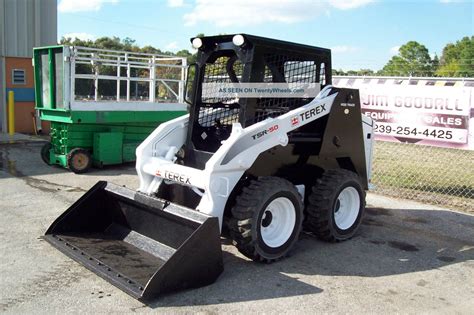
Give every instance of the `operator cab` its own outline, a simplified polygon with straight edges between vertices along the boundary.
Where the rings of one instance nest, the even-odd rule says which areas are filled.
[[[188,136],[182,160],[183,165],[204,169],[205,164],[212,155],[230,135],[233,123],[239,122],[244,128],[268,118],[278,116],[312,101],[315,97],[301,98],[267,97],[237,97],[231,93],[222,93],[230,84],[239,83],[310,83],[319,85],[320,89],[331,83],[331,55],[329,49],[297,44],[271,39],[243,34],[195,38],[191,39],[194,47],[198,49],[196,64],[190,66],[194,75],[190,97],[190,119]],[[311,138],[314,142],[315,134],[311,130],[321,129],[310,125],[297,130],[290,135],[291,141],[300,141],[304,138]],[[304,137],[297,137],[298,133]]]

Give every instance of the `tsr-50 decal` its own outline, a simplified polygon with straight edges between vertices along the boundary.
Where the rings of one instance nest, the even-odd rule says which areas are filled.
[[[191,185],[190,181],[190,177],[187,176],[182,174],[166,171],[162,172],[164,171],[157,170],[156,172],[156,176],[162,177],[162,178],[171,180],[177,182],[182,182],[180,183]]]
[[[260,138],[277,130],[278,130],[279,126],[280,125],[274,125],[265,130],[257,132],[256,134],[252,135],[252,138],[255,140]]]

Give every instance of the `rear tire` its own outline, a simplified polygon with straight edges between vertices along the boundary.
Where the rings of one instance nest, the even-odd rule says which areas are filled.
[[[305,230],[314,234],[319,238],[326,241],[341,241],[346,240],[354,236],[358,229],[362,220],[365,208],[365,193],[360,183],[358,175],[353,172],[343,169],[326,171],[313,187],[309,196],[305,213],[306,217],[304,225]]]
[[[67,156],[67,160],[68,168],[72,171],[77,174],[79,174],[87,172],[90,168],[92,163],[92,159],[90,154],[88,150],[80,148],[76,148],[71,150]]]
[[[231,209],[232,217],[228,222],[229,231],[235,245],[242,254],[255,261],[271,262],[286,256],[297,240],[302,227],[303,215],[303,208],[301,197],[293,184],[283,178],[273,177],[262,177],[257,180],[252,180],[248,186],[243,188],[242,192],[236,199],[235,206]]]
[[[50,150],[52,149],[52,145],[49,141],[48,143],[44,144],[41,149],[41,157],[44,163],[48,164],[46,165],[51,165],[50,160]]]

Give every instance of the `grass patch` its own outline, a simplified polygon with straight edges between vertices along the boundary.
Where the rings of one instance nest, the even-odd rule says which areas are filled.
[[[452,207],[469,212],[474,212],[472,208],[474,200],[474,151],[441,148],[411,144],[385,142],[377,141],[375,145],[372,182],[376,186],[375,191],[381,193],[397,197],[406,198],[443,206]]]

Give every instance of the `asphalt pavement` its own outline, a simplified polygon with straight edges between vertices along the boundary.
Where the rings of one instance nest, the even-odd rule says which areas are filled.
[[[62,254],[40,238],[50,224],[97,181],[104,180],[136,189],[139,183],[133,164],[95,169],[86,174],[76,175],[64,169],[45,165],[40,158],[41,141],[25,141],[14,143],[0,143],[0,312],[13,314],[46,313],[113,313],[150,312],[183,313],[198,312],[203,314],[224,313],[427,313],[474,313],[474,216],[463,213],[398,199],[389,198],[369,193],[367,198],[368,206],[360,232],[352,240],[334,244],[322,242],[309,235],[302,234],[290,257],[271,265],[254,263],[243,256],[226,239],[222,239],[225,270],[216,283],[202,288],[165,295],[147,304],[139,302]]]

